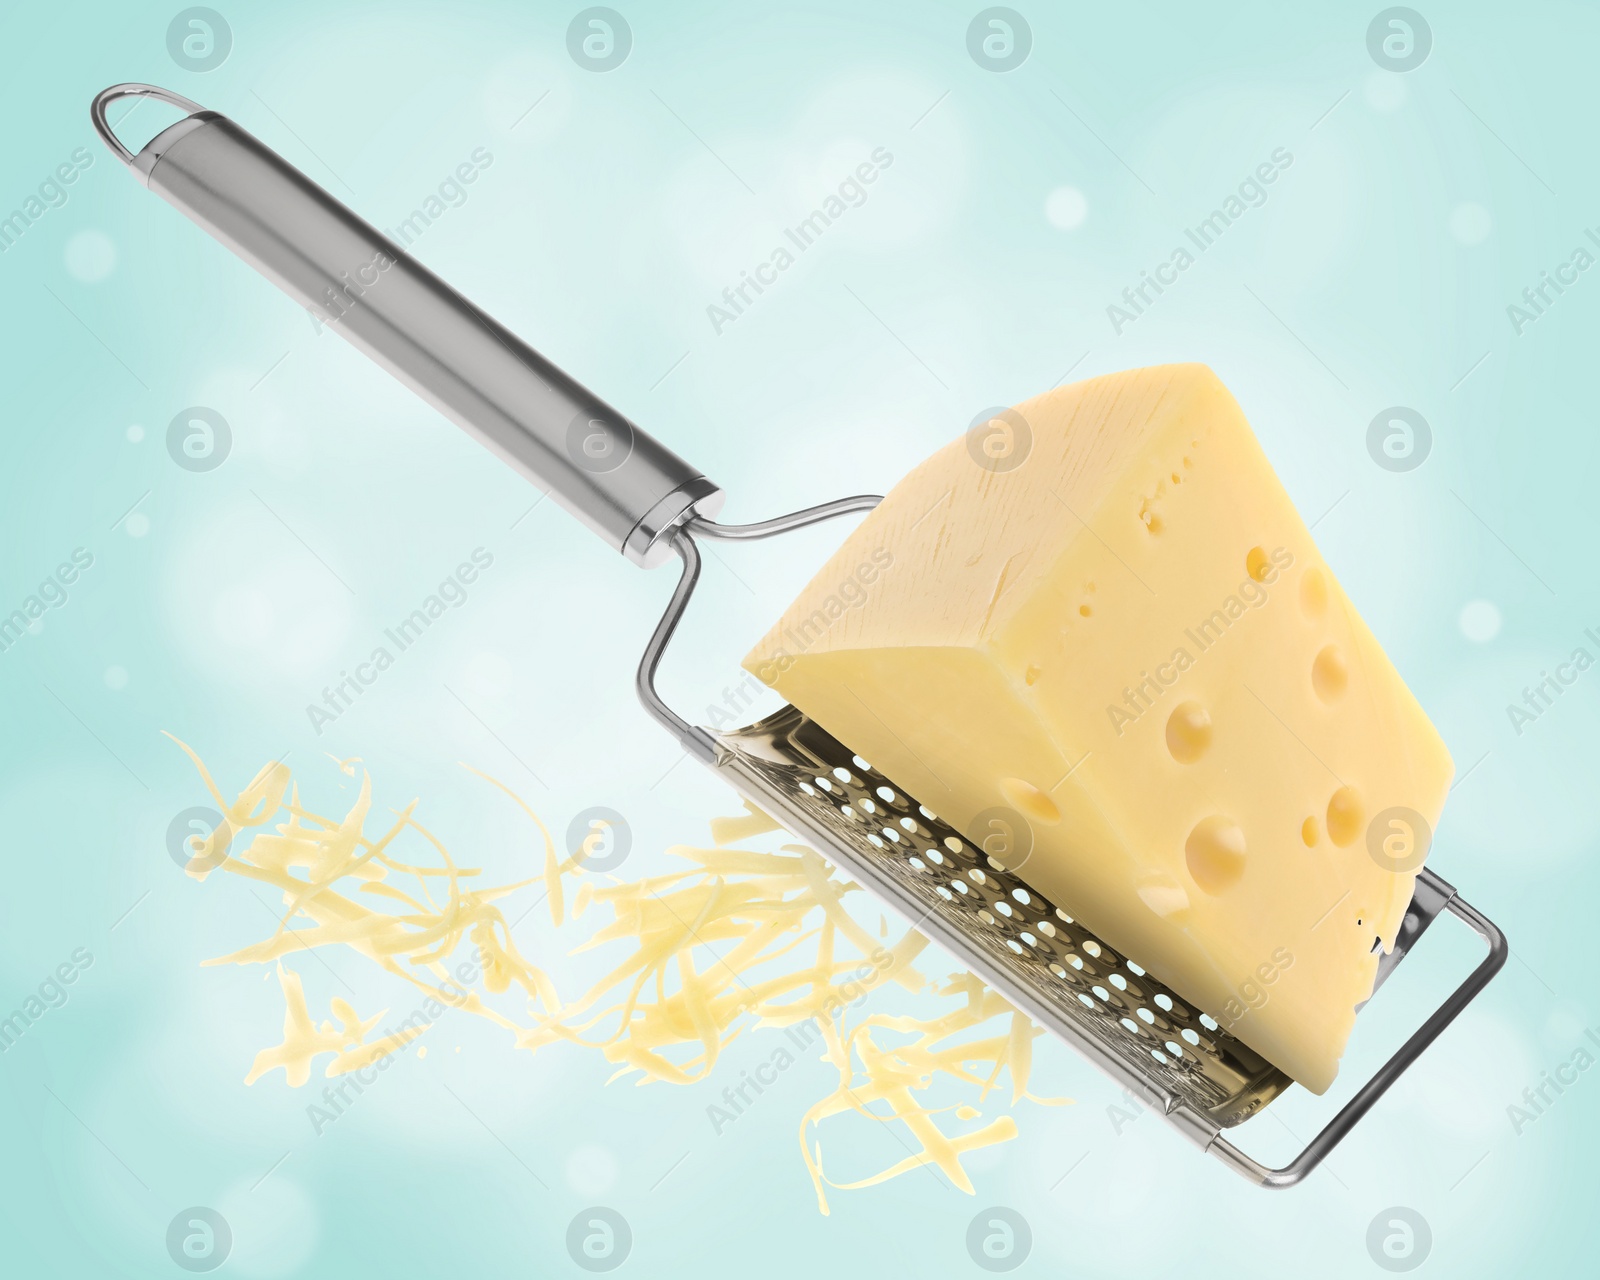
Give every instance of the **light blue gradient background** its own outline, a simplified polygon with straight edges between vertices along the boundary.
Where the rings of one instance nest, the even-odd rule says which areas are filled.
[[[1595,10],[1574,4],[1432,6],[1433,55],[1406,76],[1375,69],[1364,43],[1375,5],[1025,6],[1036,44],[1012,74],[981,71],[964,50],[974,4],[624,4],[635,48],[614,73],[581,71],[564,50],[573,4],[222,4],[236,43],[217,71],[180,70],[164,50],[175,3],[9,5],[0,20],[0,211],[10,211],[77,146],[95,157],[69,197],[0,257],[0,367],[4,380],[0,604],[7,613],[76,545],[96,556],[68,603],[0,658],[4,703],[0,1011],[82,945],[96,964],[0,1061],[0,1267],[7,1276],[170,1276],[166,1224],[189,1204],[220,1207],[237,1237],[223,1275],[570,1275],[565,1226],[587,1204],[616,1206],[635,1232],[625,1275],[977,1275],[962,1242],[974,1212],[1008,1204],[1032,1222],[1036,1276],[1376,1276],[1364,1239],[1375,1213],[1410,1205],[1432,1224],[1428,1275],[1572,1274],[1591,1267],[1598,1072],[1589,1072],[1518,1138],[1505,1111],[1595,1023],[1596,671],[1519,737],[1504,709],[1597,625],[1592,378],[1600,273],[1591,272],[1519,338],[1504,309],[1600,217],[1593,153]],[[156,81],[231,115],[374,222],[392,227],[477,146],[495,157],[468,198],[417,241],[417,256],[727,487],[734,520],[887,485],[991,404],[1016,402],[1063,379],[1175,359],[1208,361],[1234,390],[1302,511],[1327,557],[1466,770],[1437,838],[1436,867],[1506,928],[1516,952],[1505,973],[1301,1190],[1255,1191],[1147,1115],[1115,1132],[1116,1090],[1065,1049],[1040,1044],[1036,1087],[1079,1099],[1063,1111],[1020,1108],[1021,1138],[973,1159],[976,1201],[922,1172],[815,1210],[794,1130],[829,1071],[804,1061],[719,1138],[704,1115],[717,1090],[771,1051],[758,1035],[733,1046],[710,1088],[608,1087],[598,1056],[557,1047],[530,1058],[484,1026],[443,1026],[319,1139],[281,1077],[241,1084],[255,1050],[276,1040],[282,1001],[259,972],[198,966],[273,926],[243,881],[188,881],[163,849],[171,815],[205,797],[164,728],[190,741],[233,787],[283,750],[325,811],[354,794],[323,753],[366,758],[383,808],[410,800],[461,856],[508,880],[536,865],[517,813],[456,762],[483,766],[523,792],[558,832],[587,804],[622,809],[635,831],[629,875],[665,869],[667,844],[698,840],[729,799],[634,704],[630,668],[672,584],[632,568],[545,502],[521,481],[127,176],[90,133],[90,96],[117,80]],[[694,715],[736,677],[736,659],[838,535],[826,530],[760,549],[721,549],[663,687]],[[455,610],[320,739],[303,709],[477,545],[496,560]],[[704,308],[877,146],[895,157],[869,197],[719,337]],[[1104,308],[1278,146],[1294,164],[1250,214],[1119,338]],[[1347,1064],[1346,1092],[1477,958],[1474,942],[1445,923],[1362,1017]],[[193,403],[220,410],[236,436],[228,462],[209,475],[180,471],[162,446],[168,420]],[[1386,474],[1365,452],[1367,422],[1394,403],[1415,406],[1433,426],[1433,455],[1412,474]],[[343,994],[365,1012],[411,1000],[349,954],[298,962],[316,1008]],[[1281,1160],[1331,1112],[1331,1098],[1287,1097],[1239,1133],[1247,1149]],[[904,1150],[868,1124],[823,1135],[835,1174],[885,1167]],[[569,991],[591,974],[536,912],[517,936]],[[1045,214],[1058,186],[1083,192],[1087,219],[1062,231]],[[1469,640],[1457,619],[1477,599],[1504,617],[1494,639]],[[1488,211],[1487,237],[1462,244],[1451,218],[1464,203]],[[125,127],[140,142],[168,118],[144,103]],[[96,275],[88,232],[110,241],[113,269]]]

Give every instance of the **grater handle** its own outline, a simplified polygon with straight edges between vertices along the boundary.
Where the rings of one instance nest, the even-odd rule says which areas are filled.
[[[1296,1185],[1315,1169],[1394,1083],[1497,974],[1508,958],[1509,948],[1504,934],[1492,921],[1458,896],[1453,886],[1426,867],[1417,875],[1418,889],[1438,903],[1433,914],[1445,909],[1466,923],[1485,943],[1489,952],[1469,976],[1370,1079],[1290,1163],[1276,1170],[1260,1163],[1218,1134],[1202,1142],[1212,1153],[1251,1182],[1270,1189],[1282,1189]]]
[[[648,567],[674,557],[667,537],[687,520],[715,515],[723,494],[704,475],[571,378],[231,120],[164,89],[132,83],[113,86],[96,97],[90,113],[98,134],[141,182],[194,221],[340,334],[541,487],[624,556]],[[109,104],[128,97],[154,97],[189,113],[134,154],[119,141],[105,116]]]

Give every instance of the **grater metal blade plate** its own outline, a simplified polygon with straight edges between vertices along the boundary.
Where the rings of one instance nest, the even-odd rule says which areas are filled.
[[[717,767],[743,795],[839,867],[891,902],[903,916],[1035,1019],[1170,1114],[1182,1106],[1220,1127],[1234,1126],[1253,1115],[1293,1082],[1161,981],[1118,952],[925,807],[791,705],[755,724],[717,735]]]

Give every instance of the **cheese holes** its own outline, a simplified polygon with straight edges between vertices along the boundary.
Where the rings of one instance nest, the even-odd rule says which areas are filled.
[[[1318,619],[1326,612],[1329,596],[1329,589],[1326,576],[1319,568],[1313,567],[1306,570],[1301,580],[1299,596],[1302,612],[1309,619]]]
[[[1326,826],[1329,837],[1336,846],[1343,848],[1353,844],[1361,833],[1363,821],[1363,810],[1359,795],[1353,787],[1345,786],[1337,790],[1329,800],[1326,813]]]
[[[1319,833],[1317,821],[1314,816],[1307,816],[1302,824],[1301,829],[1301,838],[1306,847],[1310,848],[1316,845]]]
[[[1231,819],[1220,815],[1213,815],[1204,819],[1193,828],[1185,844],[1185,861],[1191,877],[1199,888],[1208,895],[1215,896],[1225,892],[1238,882],[1244,870],[1246,847],[1244,833],[1238,824]]]
[[[1177,880],[1164,872],[1154,871],[1141,876],[1136,885],[1136,892],[1145,906],[1160,917],[1181,924],[1187,922],[1190,905],[1188,893]]]
[[[1031,664],[1026,667],[1024,675],[1025,684],[1030,687],[1037,681],[1042,673],[1042,668],[1035,664]]]
[[[1347,663],[1338,644],[1328,644],[1320,650],[1313,661],[1311,672],[1311,679],[1314,691],[1323,704],[1331,704],[1337,701],[1347,689],[1349,675]]]
[[[1000,789],[1007,802],[1027,819],[1046,825],[1053,825],[1059,822],[1061,816],[1057,806],[1046,793],[1021,779],[1005,778],[1000,781]]]
[[[1272,565],[1269,555],[1263,547],[1255,546],[1247,552],[1245,564],[1248,576],[1258,582],[1265,582],[1272,571]]]
[[[1183,764],[1190,764],[1199,760],[1209,748],[1212,738],[1212,724],[1208,712],[1197,702],[1190,700],[1182,703],[1174,709],[1167,722],[1165,734],[1167,749],[1174,760]]]

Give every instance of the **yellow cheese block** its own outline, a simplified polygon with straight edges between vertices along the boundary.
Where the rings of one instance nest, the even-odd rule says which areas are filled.
[[[1031,399],[995,421],[989,440],[957,439],[918,467],[863,522],[745,661],[746,667],[968,837],[1000,852],[1011,869],[1308,1088],[1320,1093],[1332,1082],[1359,1003],[1371,993],[1380,948],[1391,948],[1454,770],[1441,739],[1328,569],[1230,393],[1205,365],[1170,365],[1096,378]]]

